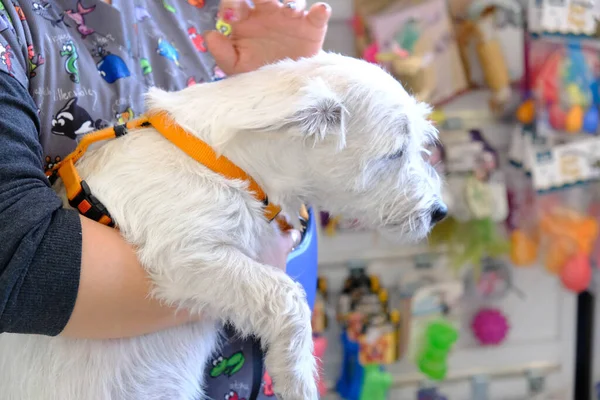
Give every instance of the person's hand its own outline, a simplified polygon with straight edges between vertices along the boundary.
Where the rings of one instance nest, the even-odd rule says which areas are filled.
[[[321,52],[327,29],[327,25],[331,15],[331,8],[325,3],[314,4],[309,10],[305,12],[306,0],[286,1],[282,4],[277,0],[255,0],[253,8],[246,0],[222,0],[220,16],[225,22],[231,25],[231,34],[227,36],[218,31],[210,31],[205,34],[206,43],[218,66],[228,75],[238,74],[255,70],[265,65],[288,58],[296,60],[305,57],[311,57]]]
[[[275,241],[261,251],[259,255],[259,261],[267,265],[270,265],[285,271],[288,256],[291,251],[298,245],[301,238],[301,234],[297,229],[292,229],[280,234]]]

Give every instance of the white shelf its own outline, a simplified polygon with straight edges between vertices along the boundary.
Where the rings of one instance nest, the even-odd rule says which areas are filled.
[[[319,232],[319,265],[344,264],[351,260],[369,261],[385,259],[400,258],[408,258],[427,253],[432,253],[432,250],[425,242],[409,246],[404,246],[395,244],[388,241],[375,232],[364,232],[346,232],[338,233],[334,236],[327,236],[323,232]]]

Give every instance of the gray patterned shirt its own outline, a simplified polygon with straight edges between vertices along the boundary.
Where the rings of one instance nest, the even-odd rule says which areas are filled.
[[[113,0],[112,6],[99,0],[0,0],[0,72],[7,73],[27,88],[38,108],[41,123],[40,138],[45,160],[45,168],[49,168],[73,150],[83,135],[111,124],[126,122],[144,112],[143,94],[150,85],[173,91],[194,84],[225,78],[205,47],[202,31],[215,28],[218,0]],[[268,375],[263,375],[262,356],[255,342],[235,340],[229,331],[228,342],[207,366],[207,393],[212,400],[235,400],[274,399]]]

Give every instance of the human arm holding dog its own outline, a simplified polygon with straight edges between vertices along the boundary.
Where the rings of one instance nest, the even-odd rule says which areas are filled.
[[[104,226],[81,216],[82,249],[81,272],[77,299],[70,319],[61,335],[78,338],[114,338],[141,335],[172,327],[202,317],[201,315],[192,315],[185,310],[174,313],[172,309],[161,305],[157,299],[147,297],[151,287],[151,283],[144,268],[139,263],[135,250],[113,229]],[[287,256],[299,239],[299,232],[295,230],[278,236],[272,245],[262,251],[260,258],[263,263],[285,270]]]
[[[0,250],[0,331],[54,335],[61,333],[66,336],[104,338],[134,336],[155,331],[189,321],[191,317],[183,310],[175,317],[172,309],[163,306],[148,297],[149,281],[136,256],[136,252],[117,232],[77,215],[75,211],[63,209],[58,198],[44,180],[41,164],[41,145],[38,140],[36,109],[26,90],[12,77],[1,71],[0,107],[6,117],[4,122],[15,121],[0,127],[0,148],[5,150],[0,156],[0,169],[8,175],[0,176],[0,192],[5,195],[0,201],[0,232],[3,245]],[[269,31],[263,31],[248,40],[238,34],[233,51],[222,52],[218,57],[223,69],[235,73],[257,68],[261,62],[271,62],[284,57],[295,57],[303,54],[285,54],[289,38],[283,38],[287,45],[278,48],[283,52],[257,56],[268,44],[279,39]],[[284,268],[287,255],[293,246],[294,240],[291,235],[284,235],[260,257],[264,263]],[[219,44],[223,44],[221,38],[206,40]],[[38,214],[30,218],[30,210],[35,210]],[[322,24],[326,26],[329,10]],[[23,71],[28,67],[23,59]],[[307,18],[305,23],[314,23]]]

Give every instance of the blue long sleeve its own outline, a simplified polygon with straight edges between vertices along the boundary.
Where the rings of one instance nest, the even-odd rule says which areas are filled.
[[[0,332],[5,332],[56,335],[60,333],[70,318],[77,295],[80,272],[82,242],[80,221],[77,212],[63,208],[59,198],[49,185],[43,171],[42,148],[39,139],[40,124],[35,104],[27,91],[18,81],[7,74],[0,72]]]

